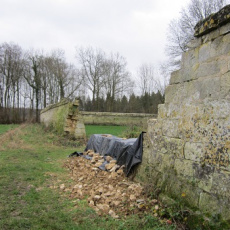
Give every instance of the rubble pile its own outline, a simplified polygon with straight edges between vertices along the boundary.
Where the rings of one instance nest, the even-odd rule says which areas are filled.
[[[109,156],[105,157],[93,152],[92,150],[88,150],[84,155],[90,156],[92,160],[88,160],[83,157],[73,157],[69,158],[65,165],[71,171],[71,178],[76,182],[69,189],[62,186],[61,190],[69,190],[71,198],[83,199],[87,199],[89,206],[93,208],[99,215],[106,215],[108,214],[114,218],[118,218],[124,216],[146,212],[153,212],[153,215],[158,216],[159,206],[157,199],[149,199],[145,193],[143,187],[139,184],[129,180],[124,173],[124,166],[120,166],[116,164],[116,160]],[[98,168],[106,161],[105,166],[106,172]]]

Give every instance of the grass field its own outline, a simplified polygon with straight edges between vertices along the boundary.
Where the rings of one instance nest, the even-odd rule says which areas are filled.
[[[95,229],[159,229],[175,229],[175,226],[168,226],[164,225],[151,215],[147,215],[140,217],[134,215],[125,219],[115,220],[110,217],[99,217],[93,209],[89,208],[86,200],[72,200],[58,188],[63,183],[67,184],[72,182],[68,171],[63,166],[69,154],[77,150],[81,151],[86,146],[73,146],[72,142],[65,141],[63,137],[59,137],[52,133],[45,132],[40,125],[33,125],[25,125],[15,126],[15,129],[0,125],[1,134],[0,135],[0,229],[6,230],[19,229]]]
[[[89,137],[93,134],[111,134],[113,135],[122,137],[122,135],[127,129],[127,127],[125,126],[109,126],[93,125],[87,125],[85,126],[86,130],[87,137]]]

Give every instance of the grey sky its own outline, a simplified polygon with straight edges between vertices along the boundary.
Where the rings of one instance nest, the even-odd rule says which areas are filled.
[[[164,49],[166,41],[166,35],[167,27],[171,19],[178,17],[182,7],[186,5],[189,0],[90,0],[1,0],[0,15],[0,32],[1,30],[0,42],[14,42],[20,45],[24,49],[32,48],[47,51],[57,48],[65,50],[67,60],[71,62],[75,62],[74,56],[76,55],[75,47],[86,47],[91,46],[95,48],[100,48],[106,52],[118,52],[125,57],[128,63],[128,69],[134,74],[139,66],[143,63],[151,63],[156,66],[165,59]]]

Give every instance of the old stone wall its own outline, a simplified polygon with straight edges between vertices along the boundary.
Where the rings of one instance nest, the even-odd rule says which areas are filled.
[[[197,38],[190,42],[190,50],[183,54],[181,69],[172,73],[170,81],[170,85],[166,88],[165,97],[165,104],[159,105],[159,111],[157,120],[149,120],[147,132],[144,137],[144,146],[143,161],[138,170],[136,180],[142,181],[153,184],[163,200],[167,197],[179,200],[209,216],[216,217],[221,216],[222,219],[230,222],[230,164],[229,160],[230,152],[230,23],[226,22],[216,26],[215,30],[205,34],[203,29],[201,30],[202,34],[196,33]],[[202,25],[207,25],[204,20]],[[229,5],[227,12],[230,12]]]
[[[51,105],[42,110],[40,114],[40,121],[46,126],[52,126],[58,133],[63,134],[67,134],[76,138],[77,139],[85,139],[86,137],[85,127],[84,125],[82,116],[78,109],[79,105],[78,101],[71,102],[67,99],[63,99],[62,101],[56,104]]]
[[[147,121],[152,118],[156,118],[156,115],[152,114],[134,113],[121,113],[101,112],[88,112],[82,111],[83,119],[83,120],[85,124],[104,125],[135,125],[145,127],[147,128]]]

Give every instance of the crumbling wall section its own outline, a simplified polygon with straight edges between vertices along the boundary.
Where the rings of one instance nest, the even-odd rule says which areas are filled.
[[[205,33],[203,28],[209,24],[204,21],[199,25],[202,27],[200,36],[198,27],[196,33],[197,38],[190,42],[190,50],[183,54],[181,69],[172,73],[170,83],[165,92],[165,104],[159,105],[159,111],[157,120],[149,120],[147,132],[144,137],[144,146],[143,161],[138,170],[136,179],[149,183],[154,184],[156,191],[159,191],[162,198],[169,197],[182,200],[190,206],[200,210],[204,213],[211,216],[221,216],[222,219],[230,221],[230,138],[230,29],[229,16],[222,14],[226,19],[225,23],[221,20],[222,25],[217,26],[213,31],[213,25],[211,22],[212,29]],[[226,7],[225,12],[230,13],[230,6]],[[211,15],[215,19],[217,15]],[[209,17],[208,21],[213,21]]]
[[[151,118],[156,118],[155,114],[135,113],[122,113],[102,112],[90,112],[82,111],[83,119],[85,124],[96,125],[122,125],[126,126],[131,125],[140,126],[146,128],[147,128],[147,121]]]
[[[85,139],[86,137],[85,127],[84,125],[82,116],[78,109],[79,105],[78,99],[71,103],[68,99],[63,99],[61,102],[51,105],[47,107],[41,111],[40,116],[41,123],[43,123],[46,127],[51,126],[60,134],[67,134],[78,139]]]

